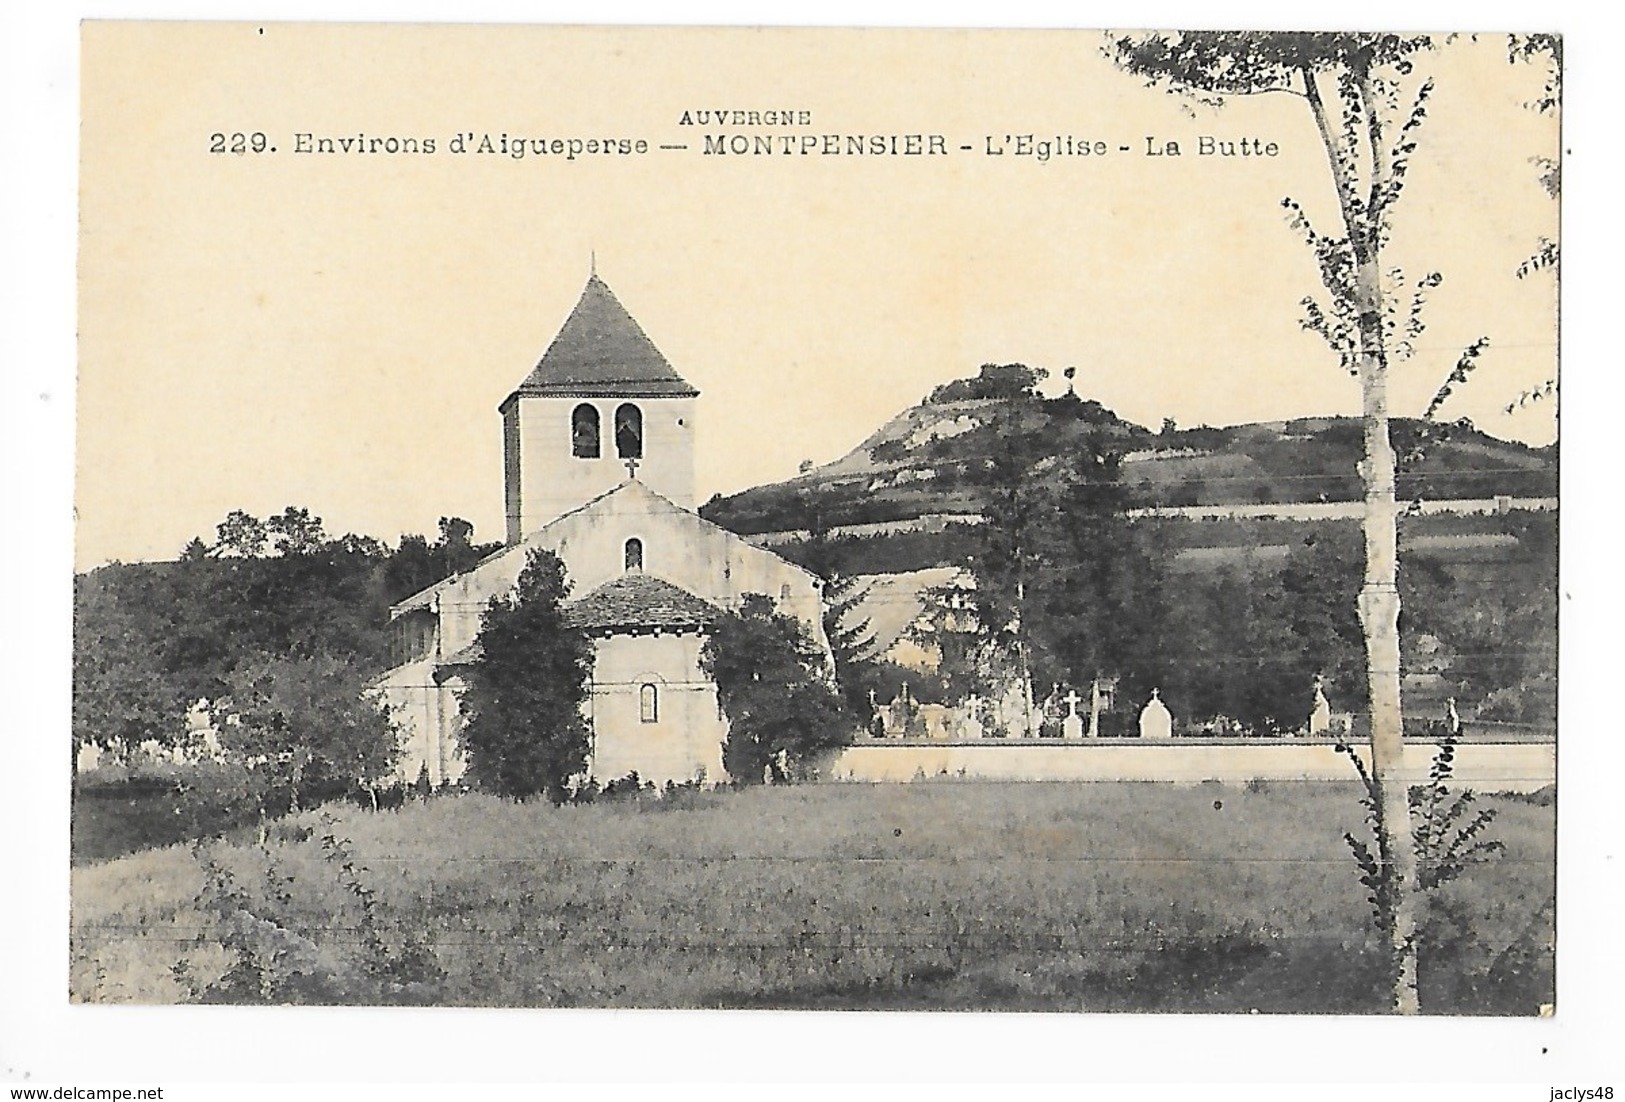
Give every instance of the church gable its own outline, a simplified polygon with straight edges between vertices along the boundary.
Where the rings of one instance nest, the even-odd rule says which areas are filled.
[[[552,521],[519,543],[497,552],[463,574],[449,578],[393,607],[392,619],[401,624],[415,609],[437,612],[439,625],[438,656],[448,656],[473,643],[490,598],[511,591],[533,548],[552,550],[563,562],[577,599],[632,574],[660,580],[714,607],[736,609],[749,592],[773,597],[781,610],[804,621],[817,639],[823,641],[821,583],[816,575],[672,503],[637,480],[631,480]]]
[[[747,593],[760,593],[775,599],[781,609],[807,622],[817,634],[822,615],[821,581],[814,574],[673,503],[635,479],[554,521],[525,541],[525,546],[547,546],[562,558],[577,591],[609,582],[627,573],[644,573],[670,582],[721,608],[737,608]]]

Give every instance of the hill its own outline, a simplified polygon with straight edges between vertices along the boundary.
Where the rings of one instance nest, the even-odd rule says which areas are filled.
[[[860,575],[876,593],[856,611],[877,629],[920,612],[919,595],[897,592],[917,573],[965,566],[991,545],[982,512],[1007,491],[1012,471],[1031,489],[1062,476],[1063,461],[1087,449],[1115,457],[1128,509],[1140,511],[1136,594],[1123,613],[1141,657],[1113,650],[1110,666],[1125,677],[1126,695],[1143,698],[1154,684],[1181,717],[1225,716],[1261,730],[1301,722],[1302,699],[1317,674],[1338,706],[1358,713],[1364,703],[1363,646],[1354,610],[1362,571],[1359,465],[1364,441],[1359,419],[1326,417],[1224,427],[1149,430],[1073,393],[1046,399],[1036,392],[1038,372],[1007,364],[948,385],[889,421],[849,455],[790,480],[711,500],[701,513],[825,574]],[[1435,722],[1453,697],[1463,717],[1549,731],[1555,715],[1557,450],[1497,440],[1464,421],[1445,426],[1398,419],[1391,434],[1401,461],[1399,492],[1423,506],[1401,524],[1401,582],[1407,624],[1404,693],[1416,722]],[[1059,681],[1103,626],[1076,636],[1076,616],[1036,632],[1052,644],[1050,679]],[[1053,592],[1032,578],[1042,609],[1074,592],[1063,579]],[[1051,564],[1063,574],[1077,566],[1063,555]]]
[[[1045,399],[1035,392],[1038,374],[1020,365],[987,366],[976,379],[949,384],[888,421],[848,455],[789,480],[712,498],[700,511],[707,519],[747,535],[869,525],[933,528],[952,520],[977,518],[986,500],[988,472],[1001,435],[1013,426],[1042,432],[1057,457],[1078,446],[1104,448],[1116,454],[1133,502],[1143,508],[1246,506],[1356,502],[1362,495],[1357,467],[1364,448],[1359,418],[1317,417],[1223,427],[1177,428],[1168,423],[1158,433],[1122,418],[1099,403],[1071,394]],[[1444,499],[1543,498],[1557,495],[1556,446],[1536,448],[1491,437],[1464,420],[1447,426],[1397,418],[1393,424],[1394,447],[1401,457],[1399,492],[1403,498]]]

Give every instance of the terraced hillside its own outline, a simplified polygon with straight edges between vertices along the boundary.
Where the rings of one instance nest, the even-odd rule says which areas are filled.
[[[1098,403],[1069,394],[1047,400],[1030,394],[980,396],[973,380],[940,388],[932,397],[896,415],[846,456],[788,480],[714,498],[700,510],[709,519],[746,535],[868,525],[942,527],[945,521],[978,515],[987,496],[987,474],[1002,437],[1013,431],[1042,433],[1057,457],[1076,447],[1104,448],[1120,456],[1122,476],[1138,506],[1157,508],[1314,504],[1358,501],[1361,492],[1357,467],[1363,449],[1360,420],[1346,417],[1315,417],[1223,427],[1165,428],[1157,433],[1122,418]],[[1554,497],[1557,492],[1557,447],[1536,448],[1491,437],[1465,421],[1443,426],[1403,418],[1394,422],[1392,439],[1401,459],[1399,489],[1402,497],[1437,500]],[[1033,476],[1044,477],[1041,462]]]

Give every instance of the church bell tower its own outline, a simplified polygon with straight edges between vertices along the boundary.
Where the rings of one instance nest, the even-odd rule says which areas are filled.
[[[698,390],[681,378],[606,284],[594,272],[568,318],[531,373],[498,408],[503,416],[506,538],[512,545],[552,520],[634,477],[684,509],[694,509],[694,413]]]

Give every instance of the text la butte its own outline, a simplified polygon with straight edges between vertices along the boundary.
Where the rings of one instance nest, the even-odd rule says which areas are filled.
[[[1254,137],[1223,139],[1208,135],[1202,135],[1197,138],[1195,153],[1199,156],[1250,157],[1275,157],[1279,155],[1279,143]],[[1183,151],[1177,141],[1146,136],[1144,154],[1148,156],[1183,156]]]
[[[1053,157],[1095,157],[1108,155],[1113,150],[1107,141],[1063,135],[1042,138],[1029,134],[986,135],[982,152],[988,156],[1030,156],[1045,162]],[[1201,135],[1196,140],[1192,151],[1198,156],[1243,157],[1275,157],[1279,155],[1279,143],[1252,136],[1229,138]],[[1143,155],[1154,157],[1178,157],[1186,154],[1179,141],[1147,135],[1144,139]],[[1131,153],[1131,145],[1118,145],[1115,152]]]

